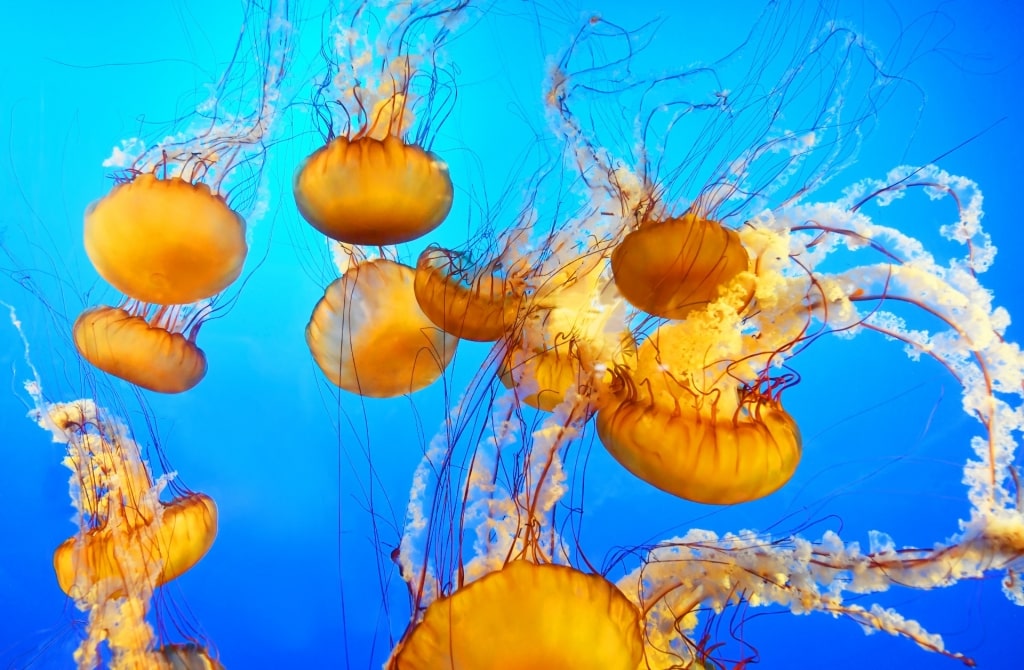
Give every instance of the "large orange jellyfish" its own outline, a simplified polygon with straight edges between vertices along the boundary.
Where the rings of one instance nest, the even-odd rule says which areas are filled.
[[[610,670],[636,670],[643,656],[639,610],[614,585],[599,575],[587,574],[566,566],[533,563],[519,559],[429,605],[422,619],[395,649],[390,667],[396,670],[515,668],[606,668]]]
[[[326,126],[326,144],[307,158],[295,173],[293,192],[298,210],[305,220],[329,238],[348,244],[381,246],[407,242],[428,234],[443,222],[452,207],[454,191],[446,163],[428,150],[429,124],[444,112],[433,108],[438,71],[432,52],[443,44],[448,25],[466,8],[468,2],[409,3],[387,17],[376,29],[376,43],[356,30],[342,31],[337,42],[339,64],[331,69],[319,94],[336,98],[325,103],[327,118],[340,108],[342,132],[335,134],[333,118]],[[413,34],[426,34],[432,25],[438,30],[426,52],[411,53],[408,46]],[[365,15],[371,12],[364,4],[345,22],[373,24]],[[426,118],[416,118],[421,108]]]
[[[706,352],[714,349],[723,334],[718,324],[736,325],[717,311],[707,311],[688,321],[661,326],[639,349],[635,377],[623,381],[628,390],[621,401],[599,410],[595,426],[602,443],[622,465],[645,481],[685,499],[703,503],[730,504],[762,498],[778,489],[792,477],[801,457],[801,437],[797,424],[770,392],[760,388],[719,382],[710,389],[695,385],[695,370],[707,371]]]
[[[244,220],[227,205],[223,197],[214,194],[207,184],[178,177],[162,178],[151,172],[143,172],[130,181],[119,184],[86,211],[84,230],[85,248],[97,272],[120,292],[143,302],[163,305],[192,303],[221,292],[239,276],[247,251]]]
[[[101,306],[86,310],[73,325],[73,338],[79,353],[97,368],[149,390],[176,394],[194,387],[206,375],[207,359],[195,342],[201,325],[213,310],[214,299],[240,276],[247,252],[245,217],[228,203],[228,196],[240,180],[259,178],[265,144],[276,114],[276,92],[287,55],[287,23],[268,15],[266,40],[276,47],[253,78],[245,71],[245,63],[232,63],[210,100],[200,105],[205,114],[216,114],[232,86],[256,86],[261,94],[249,110],[232,110],[225,121],[203,122],[148,147],[136,139],[125,143],[104,165],[121,169],[114,188],[85,211],[84,240],[87,255],[100,276],[127,297],[116,307]]]
[[[414,240],[430,232],[442,223],[450,210],[454,192],[446,164],[436,156],[413,144],[407,144],[397,137],[385,122],[380,129],[370,128],[364,134],[353,137],[337,137],[308,157],[296,174],[294,188],[296,203],[300,213],[310,224],[326,236],[345,243],[364,245],[390,245]],[[390,101],[386,101],[387,109],[391,108]]]

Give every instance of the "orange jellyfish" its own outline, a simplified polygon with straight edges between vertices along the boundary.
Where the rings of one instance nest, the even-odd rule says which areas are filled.
[[[231,206],[225,194],[236,193],[238,178],[254,184],[264,160],[265,141],[277,113],[274,103],[283,63],[272,59],[262,62],[259,83],[248,81],[245,74],[232,72],[240,63],[230,64],[212,98],[201,105],[205,112],[201,124],[147,147],[138,140],[125,141],[103,165],[122,169],[115,176],[119,182],[110,192],[87,209],[84,219],[84,247],[95,269],[108,283],[127,297],[118,306],[87,309],[73,325],[73,339],[81,355],[97,368],[149,390],[176,394],[194,387],[206,375],[206,357],[196,344],[199,328],[212,311],[215,298],[240,276],[248,250],[245,217]],[[263,43],[273,44],[274,58],[287,59],[286,21],[268,14],[265,35],[253,36],[255,53],[263,53]],[[218,113],[227,87],[241,87],[242,82],[263,94],[251,96],[252,109]],[[210,123],[222,116],[230,120]]]
[[[414,240],[430,232],[442,223],[451,209],[454,192],[446,164],[435,155],[413,144],[408,144],[388,131],[378,138],[379,131],[372,129],[353,137],[337,137],[307,158],[295,176],[293,190],[299,213],[315,228],[328,237],[345,243],[363,245],[390,245]]]
[[[165,662],[169,664],[170,670],[224,670],[224,666],[216,659],[211,657],[208,651],[198,645],[191,643],[187,644],[175,644],[165,645],[157,649],[157,653]]]
[[[104,279],[132,300],[119,307],[102,306],[85,310],[73,325],[73,337],[80,354],[97,368],[147,389],[165,393],[178,393],[192,388],[205,376],[207,365],[205,356],[195,343],[202,317],[178,306],[208,299],[224,290],[240,275],[247,251],[244,220],[203,182],[192,183],[178,177],[161,179],[149,172],[119,185],[87,210],[85,218],[85,248],[95,268]],[[150,305],[158,306],[152,315]]]
[[[439,328],[424,314],[417,303],[413,286],[416,272],[410,267],[383,259],[355,263],[343,276],[331,283],[314,309],[306,330],[306,341],[315,360],[328,379],[342,389],[368,397],[391,397],[414,392],[429,385],[440,377],[454,355],[458,339]]]
[[[478,272],[473,270],[472,265],[462,253],[431,246],[421,253],[417,262],[414,288],[418,304],[431,321],[449,333],[461,339],[484,342],[497,340],[513,328],[521,298],[518,282],[512,273],[498,274],[494,263]]]
[[[610,582],[601,576],[581,572],[567,566],[533,563],[519,559],[434,602],[428,607],[421,621],[412,628],[393,653],[389,668],[396,670],[515,668],[602,668],[610,670],[636,670],[643,656],[639,610]]]
[[[381,246],[408,242],[431,232],[445,220],[452,206],[454,191],[447,164],[428,149],[428,128],[432,120],[445,116],[444,105],[435,100],[437,69],[434,51],[443,45],[452,22],[468,3],[458,2],[445,6],[422,7],[412,2],[380,18],[379,34],[395,37],[372,44],[357,30],[344,31],[334,38],[338,61],[330,65],[329,83],[319,89],[319,96],[330,90],[336,98],[324,106],[326,144],[312,153],[298,168],[293,181],[293,193],[299,213],[313,227],[330,238],[348,244]],[[424,49],[409,53],[414,34],[422,36]],[[340,123],[347,131],[335,134],[333,113],[342,109]],[[351,22],[364,18],[365,6],[357,10]],[[426,34],[436,26],[436,35]]]
[[[128,547],[146,560],[160,563],[160,571],[153,586],[159,586],[183,574],[197,563],[211,548],[216,535],[217,521],[217,509],[212,499],[204,494],[191,493],[167,503],[162,503],[155,515],[159,522],[141,517],[129,518],[135,512],[125,514],[125,525],[119,528],[114,524],[108,523],[89,530],[83,535],[69,538],[55,550],[53,560],[58,583],[63,591],[73,597],[77,597],[102,580],[123,578],[122,552]],[[156,524],[155,533],[147,527]]]
[[[199,321],[189,331],[188,336],[176,330],[176,324],[187,324],[189,321],[165,317],[174,313],[174,308],[161,308],[148,322],[145,317],[122,308],[100,306],[86,309],[76,320],[72,330],[75,346],[85,359],[97,368],[144,388],[161,393],[181,393],[193,387],[206,375],[207,363],[205,354],[195,343]],[[138,306],[128,306],[136,311]]]
[[[53,434],[54,440],[67,444],[65,463],[73,472],[71,491],[79,517],[79,531],[54,551],[53,564],[59,586],[88,617],[85,637],[74,656],[80,668],[96,667],[102,642],[110,649],[112,668],[162,667],[157,659],[170,660],[156,649],[156,636],[146,619],[155,589],[192,568],[210,550],[217,533],[217,507],[209,496],[185,491],[166,504],[159,499],[170,480],[165,476],[154,481],[136,443],[125,427],[90,400],[51,404],[44,401],[38,385],[28,385],[37,406],[35,416],[39,424]]]
[[[89,207],[85,215],[84,234],[86,252],[97,271],[107,282],[124,294],[145,303],[164,305],[193,303],[221,292],[240,275],[247,251],[244,219],[204,183],[187,181],[179,177],[161,179],[152,173],[143,173],[131,180],[117,185],[104,197]]]
[[[694,388],[692,380],[706,371],[686,369],[677,353],[699,345],[694,343],[699,333],[680,324],[666,324],[639,347],[636,377],[622,381],[628,390],[620,402],[598,411],[596,425],[600,441],[627,470],[652,485],[687,500],[709,504],[732,504],[759,499],[777,490],[793,476],[801,457],[802,441],[796,422],[782,407],[778,397],[761,391],[760,387],[742,385],[727,376],[710,389]]]
[[[617,288],[631,305],[652,315],[672,319],[681,319],[694,310],[705,307],[727,289],[730,283],[748,269],[748,256],[736,233],[717,222],[702,218],[691,212],[681,217],[646,221],[625,236],[612,252],[610,260]],[[741,310],[753,295],[753,284],[747,280],[744,293],[736,296]]]

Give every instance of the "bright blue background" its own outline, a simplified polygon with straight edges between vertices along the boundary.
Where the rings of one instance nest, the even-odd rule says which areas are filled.
[[[200,387],[176,398],[147,395],[162,451],[189,487],[213,495],[220,508],[220,535],[209,556],[162,594],[162,611],[178,611],[215,645],[227,668],[346,667],[340,595],[344,591],[351,667],[376,667],[389,646],[382,618],[379,574],[396,579],[387,557],[398,538],[410,478],[425,444],[440,424],[444,399],[436,388],[409,399],[364,402],[343,395],[341,411],[308,355],[301,331],[330,273],[319,241],[296,215],[289,191],[291,169],[318,142],[297,114],[268,163],[269,212],[252,226],[247,282],[231,312],[204,327],[200,341],[212,364]],[[78,362],[61,330],[84,305],[117,299],[94,274],[80,246],[81,214],[111,184],[100,163],[120,139],[140,134],[151,141],[189,115],[226,63],[239,31],[240,3],[52,3],[45,9],[9,6],[0,27],[0,239],[44,293],[45,303],[0,276],[0,299],[17,306],[48,394],[69,400],[84,393]],[[960,471],[979,426],[960,411],[958,386],[936,364],[911,364],[897,347],[866,335],[852,342],[819,342],[795,362],[805,381],[785,397],[805,436],[805,459],[791,484],[764,501],[727,510],[687,504],[636,483],[596,447],[590,454],[583,540],[591,556],[701,527],[724,531],[750,527],[817,538],[828,528],[841,529],[845,540],[866,542],[868,529],[886,530],[900,545],[926,545],[952,535],[967,506]],[[1010,1],[925,3],[843,2],[836,11],[896,58],[921,53],[905,73],[922,91],[885,108],[858,164],[833,183],[844,185],[903,163],[926,163],[1003,118],[988,132],[942,159],[942,168],[977,180],[986,195],[984,222],[1001,250],[994,269],[982,278],[1014,316],[1024,313],[1019,291],[1021,159],[1023,153],[1021,7]],[[27,420],[21,343],[5,317],[0,327],[0,511],[5,531],[0,542],[0,667],[71,667],[76,611],[55,584],[50,561],[53,548],[74,531],[61,450]],[[504,187],[510,158],[527,138],[522,117],[540,127],[539,96],[548,57],[558,54],[584,14],[575,8],[543,9],[531,20],[495,9],[453,41],[448,53],[460,69],[458,106],[436,141],[459,187],[456,209],[434,239],[453,245],[466,235],[467,200]],[[955,667],[957,662],[923,652],[906,640],[864,634],[850,621],[749,611],[741,636],[761,651],[762,667]],[[1018,668],[1024,612],[1005,601],[994,578],[941,591],[890,593],[857,601],[893,605],[987,668]],[[665,62],[712,59],[739,44],[757,13],[754,3],[594,3],[580,7],[627,27],[659,15],[668,19],[658,32]],[[309,99],[303,80],[316,76],[321,6],[294,5],[300,39],[291,77],[301,99]],[[918,197],[901,226],[927,236],[945,210]],[[130,387],[117,381],[105,404],[124,403],[138,432],[145,426]],[[392,583],[392,635],[402,634],[402,585]],[[458,379],[471,373],[479,359],[471,350],[456,361]],[[376,538],[364,508],[370,504],[378,517]],[[169,617],[163,622],[168,638],[181,639]],[[375,484],[361,446],[372,452]],[[1007,335],[1022,338],[1017,323]]]

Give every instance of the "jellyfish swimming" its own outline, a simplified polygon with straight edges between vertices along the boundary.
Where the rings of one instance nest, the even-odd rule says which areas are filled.
[[[296,171],[292,189],[299,212],[308,223],[328,237],[346,244],[380,246],[404,243],[425,236],[442,223],[452,207],[454,190],[446,163],[428,150],[433,117],[443,117],[443,71],[439,71],[433,51],[443,45],[449,25],[466,9],[468,2],[441,1],[403,5],[384,18],[373,16],[373,10],[365,4],[335,18],[337,63],[332,63],[318,92],[326,121],[326,144],[311,154]],[[433,28],[437,31],[428,52],[411,52],[409,41]],[[355,25],[365,26],[367,33],[347,27]],[[383,22],[373,29],[375,19]]]
[[[85,636],[74,655],[79,668],[92,668],[109,655],[109,668],[164,667],[153,629],[147,619],[156,589],[191,569],[212,548],[217,532],[217,506],[208,495],[185,491],[168,502],[159,500],[172,478],[164,477],[154,480],[129,429],[88,398],[67,403],[48,403],[37,380],[26,387],[36,403],[34,417],[41,427],[51,432],[55,442],[66,444],[65,465],[72,469],[71,491],[80,526],[77,533],[55,549],[52,562],[58,585],[88,617]]]
[[[396,557],[410,592],[411,621],[391,660],[399,663],[406,645],[433,650],[435,607],[460,622],[459,602],[521,560],[535,566],[564,565],[587,575],[622,571],[614,583],[641,615],[645,668],[745,666],[757,660],[756,643],[724,636],[713,621],[731,609],[741,618],[761,607],[801,614],[820,612],[913,641],[921,648],[972,665],[973,659],[886,602],[889,589],[934,589],[995,574],[1010,602],[1020,604],[1024,518],[1014,457],[1024,365],[1018,346],[1004,340],[1005,315],[978,281],[995,253],[981,225],[981,194],[974,182],[931,165],[897,167],[882,178],[854,183],[832,201],[818,195],[845,159],[835,148],[855,140],[871,115],[839,114],[840,101],[858,99],[840,86],[811,129],[792,131],[776,124],[788,97],[825,54],[812,49],[800,69],[783,68],[779,86],[730,92],[730,106],[711,114],[705,141],[713,146],[723,117],[752,140],[719,163],[672,154],[672,134],[696,107],[691,100],[672,106],[659,93],[699,71],[634,84],[611,55],[607,69],[595,64],[594,53],[617,53],[607,40],[622,40],[621,52],[634,57],[645,40],[596,18],[581,29],[550,78],[551,131],[564,142],[567,168],[591,203],[553,225],[537,224],[522,249],[530,289],[499,348],[498,370],[508,392],[489,404],[489,419],[472,415],[480,405],[471,394],[456,403],[413,478],[405,532]],[[963,471],[971,510],[947,540],[918,549],[873,531],[868,548],[828,530],[817,540],[750,530],[721,533],[694,529],[625,550],[597,571],[576,528],[585,526],[581,489],[602,486],[577,467],[589,432],[629,471],[660,490],[699,504],[732,505],[777,499],[794,476],[806,449],[799,416],[783,406],[782,395],[821,371],[800,371],[800,360],[825,342],[879,334],[917,358],[932,357],[959,385],[966,413],[981,425]],[[889,205],[916,193],[952,204],[939,235],[963,252],[940,262],[920,241],[885,221]],[[616,146],[596,123],[603,103],[636,116]],[[577,374],[553,375],[541,366],[510,381],[508,373],[561,348]],[[872,64],[874,53],[845,51],[852,43],[838,38],[832,46]],[[616,355],[586,355],[616,342]],[[513,618],[508,629],[528,628]]]
[[[87,308],[73,324],[73,339],[80,354],[95,367],[143,388],[162,393],[180,393],[195,387],[207,373],[206,356],[196,343],[200,328],[215,309],[215,299],[240,276],[248,251],[246,218],[228,202],[242,203],[250,197],[237,188],[247,180],[259,179],[266,144],[278,112],[276,94],[288,55],[288,29],[271,6],[264,36],[275,50],[257,60],[261,69],[254,76],[241,61],[232,62],[208,100],[199,105],[202,116],[194,124],[150,145],[135,137],[116,149],[103,166],[117,169],[114,188],[86,209],[84,221],[84,247],[96,272],[125,297],[119,305]],[[259,98],[229,112],[223,110],[230,91],[239,86],[257,86]]]
[[[442,375],[455,352],[458,339],[438,328],[421,312],[412,289],[415,273],[412,268],[384,259],[377,259],[356,264],[329,286],[315,308],[306,330],[306,341],[321,370],[339,388],[368,397],[390,397],[414,392],[432,383]]]
[[[597,667],[626,670],[638,668],[643,655],[639,611],[615,586],[600,576],[581,572],[565,566],[514,561],[429,606],[422,620],[396,648],[389,667],[398,670],[413,670],[419,668],[492,668],[498,662],[503,667]],[[501,654],[501,661],[495,661],[496,652]]]
[[[414,285],[416,300],[423,313],[435,324],[446,332],[461,339],[486,342],[499,340],[512,327],[517,316],[523,287],[517,285],[514,272],[477,272],[464,253],[430,246],[421,253],[417,261]]]
[[[625,236],[615,247],[611,254],[610,262],[617,289],[634,307],[655,316],[671,319],[685,319],[688,314],[706,306],[721,295],[738,275],[748,270],[749,259],[737,233],[716,222],[700,218],[689,212],[680,218],[670,218],[663,221],[646,221]],[[743,302],[738,309],[746,305],[741,295],[738,299]],[[747,300],[753,290],[748,290]]]
[[[638,349],[636,376],[628,381],[630,391],[620,402],[599,410],[595,425],[601,443],[628,470],[650,484],[685,499],[709,504],[732,504],[766,497],[790,480],[800,460],[802,442],[798,425],[771,394],[757,387],[715,387],[721,394],[710,394],[690,386],[688,375],[693,366],[683,362],[695,350],[701,354],[716,346],[721,332],[714,324],[723,323],[718,312],[707,312],[691,320],[662,325]]]
[[[97,272],[109,283],[123,293],[142,302],[161,305],[193,303],[221,292],[239,276],[247,251],[244,220],[203,182],[191,182],[180,177],[158,178],[154,173],[141,171],[138,176],[117,186],[86,211],[84,230],[85,249]]]
[[[1008,158],[1018,153],[1004,125],[983,133],[1002,98],[971,94],[1013,90],[1003,70],[989,79],[957,39],[969,27],[955,3],[893,26],[869,24],[828,3],[710,4],[659,16],[623,3],[243,3],[227,17],[195,0],[151,7],[143,31],[87,24],[87,12],[50,17],[36,33],[63,38],[22,46],[39,82],[66,100],[99,90],[94,108],[79,107],[81,129],[53,138],[53,128],[75,129],[75,109],[44,96],[47,105],[0,115],[13,120],[8,201],[18,225],[0,230],[0,300],[17,306],[47,393],[24,395],[21,345],[0,352],[15,391],[0,397],[6,467],[0,468],[0,498],[12,542],[0,543],[0,601],[17,604],[0,627],[0,666],[220,668],[272,666],[430,668],[528,666],[710,669],[857,664],[867,650],[880,666],[1000,668],[1015,659],[1014,633],[1024,610],[1019,450],[1024,366],[1012,289],[1012,190],[990,172],[1010,174]],[[186,190],[231,226],[235,252],[220,248],[212,277],[202,268],[166,285],[189,294],[138,297],[125,287],[158,260],[131,271],[126,281],[99,266],[145,258],[114,249],[97,261],[86,252],[80,215],[96,197],[150,183]],[[302,212],[301,173],[330,153],[408,161],[381,185],[345,157],[340,171],[360,192],[346,192],[337,212],[370,193],[377,206],[336,239]],[[252,129],[253,143],[190,159],[172,148],[226,125]],[[95,138],[143,136],[110,160],[116,183],[97,186],[82,156],[96,155]],[[140,72],[172,94],[168,109],[145,101]],[[95,38],[96,60],[67,51],[78,33]],[[151,217],[163,230],[181,220],[165,202]],[[383,230],[398,237],[369,239],[343,235]],[[146,393],[145,388],[191,389],[185,394]]]
[[[409,242],[430,233],[449,215],[455,191],[445,163],[428,149],[435,120],[443,118],[446,102],[438,84],[446,77],[433,50],[440,51],[451,26],[468,3],[429,2],[422,5],[410,3],[383,17],[366,5],[343,12],[333,19],[334,53],[314,104],[324,122],[323,134],[328,142],[305,160],[294,175],[293,192],[299,212],[314,228],[339,244],[346,259],[343,276],[329,285],[314,310],[306,330],[310,351],[325,376],[339,388],[368,397],[389,397],[418,391],[439,378],[454,353],[458,341],[424,314],[416,298],[415,269],[388,259],[372,259],[359,246],[385,246]],[[433,30],[430,53],[410,53],[408,44],[413,35],[426,37]],[[351,30],[350,25],[366,26],[366,32]]]
[[[380,131],[374,126],[351,138],[339,136],[310,156],[296,174],[294,190],[297,207],[304,218],[315,228],[328,237],[349,244],[381,246],[408,242],[427,234],[441,224],[450,210],[454,193],[447,167],[439,158],[415,145],[403,143],[385,124]],[[391,109],[391,101],[385,101],[386,108]]]

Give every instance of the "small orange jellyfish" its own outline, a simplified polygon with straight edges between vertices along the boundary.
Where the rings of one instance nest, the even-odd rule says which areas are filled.
[[[461,339],[484,342],[497,340],[513,328],[521,299],[516,290],[516,279],[498,274],[493,266],[484,268],[483,272],[474,272],[463,254],[431,245],[421,253],[417,262],[414,286],[418,304],[431,321],[449,333]]]
[[[649,314],[670,319],[682,319],[694,310],[703,308],[716,299],[729,284],[748,268],[748,255],[736,233],[717,222],[687,212],[683,217],[644,221],[639,228],[628,233],[613,251],[610,259],[616,285],[623,296],[633,306]],[[738,309],[742,309],[753,295],[753,282],[744,282],[745,292],[739,299]]]
[[[205,376],[207,369],[206,355],[194,343],[199,328],[194,326],[188,336],[173,331],[173,320],[165,321],[166,307],[148,322],[144,317],[116,307],[100,306],[86,309],[77,319],[72,330],[74,342],[81,355],[97,368],[149,390],[165,393],[180,393],[192,388]]]
[[[224,666],[217,660],[209,655],[209,652],[198,645],[190,643],[188,644],[175,644],[163,645],[156,651],[163,661],[169,664],[170,670],[224,670]]]
[[[439,328],[424,314],[417,303],[413,286],[416,272],[410,267],[383,259],[356,263],[341,277],[330,284],[314,309],[306,330],[306,341],[315,360],[329,380],[342,389],[368,397],[391,397],[413,392],[427,386],[440,377],[454,355],[458,339]]]
[[[123,578],[123,552],[134,552],[145,561],[159,562],[160,570],[153,586],[158,586],[176,578],[190,569],[209,551],[216,536],[217,524],[217,508],[211,497],[203,494],[191,493],[167,503],[161,503],[156,515],[159,521],[141,516],[129,519],[134,513],[125,513],[127,525],[116,530],[108,523],[68,539],[55,550],[53,560],[58,583],[63,591],[73,597],[79,597],[81,593],[104,580]],[[155,532],[149,525],[156,525]]]
[[[168,504],[159,499],[170,478],[164,477],[154,480],[129,429],[87,399],[66,403],[46,404],[37,385],[29,387],[37,406],[35,416],[40,425],[52,433],[55,440],[66,444],[65,464],[73,471],[71,491],[79,517],[79,531],[54,551],[53,564],[59,586],[89,618],[85,637],[74,656],[80,668],[97,667],[100,646],[105,642],[111,652],[111,668],[160,667],[154,662],[155,635],[146,618],[156,588],[188,571],[210,550],[217,533],[217,507],[209,496],[184,491]]]
[[[783,409],[777,397],[759,391],[760,386],[745,386],[726,374],[711,388],[695,387],[691,353],[705,350],[701,332],[717,338],[718,332],[699,323],[693,328],[687,321],[664,325],[638,348],[636,377],[624,380],[626,390],[619,403],[600,409],[595,420],[599,438],[611,454],[634,475],[665,491],[685,499],[706,504],[731,504],[759,499],[777,490],[791,478],[801,458],[801,435],[793,418]],[[710,372],[701,367],[700,376]]]
[[[420,622],[414,626],[396,648],[388,667],[392,670],[530,668],[602,668],[608,670],[636,670],[643,657],[643,644],[639,610],[616,586],[599,575],[583,573],[570,567],[517,560],[430,604]]]

